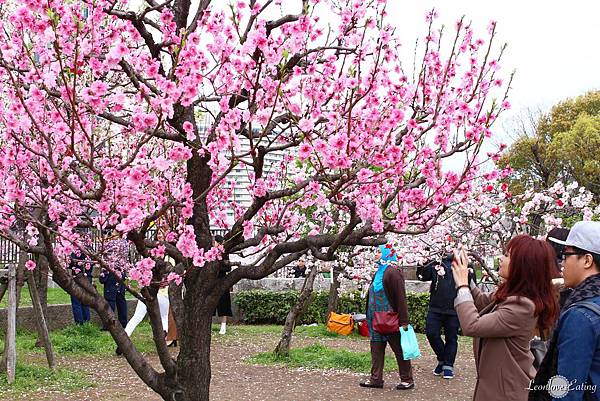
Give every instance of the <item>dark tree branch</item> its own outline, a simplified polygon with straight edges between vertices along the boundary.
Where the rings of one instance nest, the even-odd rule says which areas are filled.
[[[194,32],[196,29],[200,20],[203,16],[207,9],[211,3],[211,0],[201,0],[197,11],[189,27],[188,28],[188,32]]]

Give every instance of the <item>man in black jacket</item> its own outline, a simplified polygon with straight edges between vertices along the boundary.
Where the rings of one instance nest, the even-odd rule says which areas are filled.
[[[429,307],[426,322],[426,336],[437,358],[438,363],[432,373],[437,376],[441,376],[445,379],[451,379],[455,376],[453,367],[458,349],[458,333],[460,326],[459,320],[454,307],[454,300],[456,296],[456,290],[451,268],[452,254],[446,254],[442,259],[428,261],[425,265],[417,267],[417,278],[422,281],[431,281]],[[442,327],[445,335],[443,340],[441,335]]]

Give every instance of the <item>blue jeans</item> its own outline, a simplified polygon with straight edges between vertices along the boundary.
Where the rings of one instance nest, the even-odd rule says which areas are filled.
[[[70,296],[73,315],[74,320],[76,324],[83,324],[90,321],[90,310],[89,306],[82,304],[76,297]],[[91,285],[92,281],[92,277],[85,275]]]
[[[446,367],[452,368],[454,364],[458,348],[458,331],[460,327],[459,318],[455,315],[445,314],[429,310],[426,320],[426,335],[431,347],[436,355],[438,362],[443,364]],[[441,337],[442,328],[444,329],[445,341]]]
[[[115,299],[106,299],[109,305],[113,311],[117,310],[118,315],[118,319],[123,328],[125,328],[127,324],[128,316],[127,309],[127,305],[124,294],[117,294]]]
[[[75,297],[71,296],[71,301],[72,309],[74,320],[76,324],[83,324],[90,321],[90,310],[89,306],[83,304]]]

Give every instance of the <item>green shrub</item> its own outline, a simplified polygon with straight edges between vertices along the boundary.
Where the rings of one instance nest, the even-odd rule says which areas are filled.
[[[286,316],[299,297],[298,291],[286,291],[280,292],[260,290],[250,290],[237,293],[234,301],[240,310],[242,321],[247,324],[284,324]],[[417,332],[424,332],[429,298],[429,293],[407,293],[407,299],[410,321]],[[313,294],[313,299],[306,312],[299,318],[299,324],[325,323],[329,292],[317,292]],[[341,295],[337,313],[365,313],[366,300],[360,297],[358,290]]]
[[[407,301],[409,313],[409,320],[415,331],[421,333],[425,333],[426,316],[427,316],[429,301],[429,293],[407,293]]]

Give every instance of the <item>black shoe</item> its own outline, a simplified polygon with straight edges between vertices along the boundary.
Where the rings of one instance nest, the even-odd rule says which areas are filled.
[[[410,383],[406,382],[400,382],[395,388],[398,390],[406,390],[413,389],[415,386],[414,382]]]
[[[177,347],[177,340],[170,340],[172,341],[168,342],[167,347]]]
[[[115,353],[117,356],[121,356],[123,354],[119,347],[117,347],[115,351]]]
[[[373,382],[370,380],[366,380],[368,381],[361,382],[358,384],[362,387],[371,388],[383,388],[383,383],[379,383]]]

